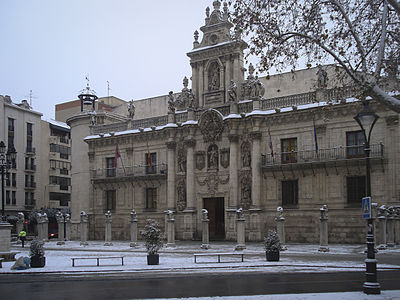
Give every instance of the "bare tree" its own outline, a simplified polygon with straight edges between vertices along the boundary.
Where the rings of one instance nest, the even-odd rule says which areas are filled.
[[[398,82],[398,64],[400,56],[399,46],[400,40],[399,27],[400,23],[399,2],[395,0],[237,0],[230,3],[233,7],[232,20],[237,30],[245,34],[249,42],[249,55],[255,55],[260,58],[259,71],[268,71],[273,68],[280,72],[289,66],[294,70],[298,63],[303,60],[307,66],[334,61],[361,90],[364,96],[369,96],[375,100],[388,106],[396,112],[400,112],[400,100],[394,97],[383,89],[383,79],[390,75]]]

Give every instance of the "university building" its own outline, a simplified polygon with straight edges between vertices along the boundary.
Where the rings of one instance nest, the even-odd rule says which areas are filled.
[[[82,99],[81,110],[66,120],[71,128],[71,218],[72,238],[79,238],[80,211],[85,211],[89,217],[89,239],[104,239],[106,211],[112,212],[112,236],[114,240],[128,240],[130,232],[130,211],[136,210],[141,229],[147,218],[157,219],[164,226],[167,210],[174,210],[176,223],[176,238],[182,240],[201,239],[201,214],[203,207],[209,211],[209,230],[211,239],[236,240],[236,209],[243,208],[246,221],[246,240],[261,241],[269,229],[274,228],[277,206],[283,206],[285,219],[286,241],[291,242],[318,242],[320,209],[325,203],[329,210],[329,241],[333,243],[362,243],[365,239],[365,222],[361,215],[361,198],[365,196],[366,182],[364,135],[354,118],[363,108],[358,89],[349,82],[335,80],[339,77],[336,66],[331,65],[275,75],[267,78],[257,78],[252,65],[248,65],[246,75],[243,60],[243,51],[247,46],[238,33],[233,33],[226,6],[214,0],[213,9],[207,11],[201,39],[197,30],[194,34],[193,50],[187,53],[193,73],[184,78],[182,92],[122,104],[115,110],[94,110]],[[400,139],[399,114],[368,98],[369,107],[379,116],[372,133],[370,157],[372,200],[380,205],[400,205]]]

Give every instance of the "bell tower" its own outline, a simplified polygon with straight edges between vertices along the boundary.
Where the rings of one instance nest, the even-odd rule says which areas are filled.
[[[194,37],[193,50],[187,53],[192,67],[192,88],[194,95],[198,102],[198,106],[207,108],[218,107],[227,103],[229,98],[228,89],[232,82],[238,86],[244,79],[243,56],[243,51],[247,46],[238,33],[232,34],[231,29],[233,26],[229,19],[228,3],[224,2],[222,11],[220,1],[213,1],[213,10],[210,15],[210,8],[206,7],[206,12],[205,25],[199,29],[204,33],[201,42],[198,41],[199,35],[197,29],[194,33]]]

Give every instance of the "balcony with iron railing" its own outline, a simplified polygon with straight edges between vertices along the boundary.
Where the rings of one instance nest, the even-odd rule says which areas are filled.
[[[36,149],[33,147],[26,147],[26,154],[28,154],[32,155],[36,154]]]
[[[262,155],[262,168],[265,169],[273,168],[277,166],[293,165],[302,166],[314,164],[314,165],[323,163],[344,161],[349,162],[359,160],[363,160],[366,158],[364,146],[359,145],[355,146],[342,146],[325,149],[311,150],[302,150],[286,152],[280,152],[272,154]],[[384,159],[384,145],[382,143],[370,145],[370,159]]]
[[[28,189],[35,189],[36,187],[36,182],[31,181],[27,181],[26,183],[25,181],[25,188]]]
[[[108,168],[91,170],[91,178],[95,180],[100,179],[109,179],[125,177],[130,178],[144,179],[153,177],[158,176],[166,176],[167,172],[167,164],[161,163],[162,164],[151,165],[153,166],[147,165],[142,165],[130,166],[114,168]]]

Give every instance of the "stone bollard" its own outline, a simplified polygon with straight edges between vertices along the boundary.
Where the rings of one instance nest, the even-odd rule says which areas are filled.
[[[61,245],[65,244],[64,239],[64,225],[65,223],[63,214],[59,211],[56,214],[56,218],[58,226],[58,240],[57,245]]]
[[[396,206],[398,207],[395,207],[395,218],[394,223],[395,221],[394,230],[394,240],[395,244],[400,245],[400,206]]]
[[[328,209],[327,205],[324,204],[320,210],[320,246],[318,250],[318,251],[323,252],[329,252],[328,241]]]
[[[48,241],[48,218],[46,213],[37,213],[36,215],[37,225],[38,235],[38,239],[45,242],[46,241]]]
[[[88,237],[88,216],[85,211],[81,211],[80,216],[80,239],[81,237],[80,245],[88,245],[87,239]]]
[[[210,248],[209,241],[209,225],[208,212],[206,209],[202,209],[202,243],[201,248],[204,249],[208,249]]]
[[[387,210],[385,206],[386,205],[383,205],[379,207],[378,212],[378,227],[379,235],[378,240],[379,238],[379,244],[377,248],[378,250],[382,250],[386,249],[387,245],[386,247],[386,220]]]
[[[387,246],[390,247],[394,247],[394,230],[395,214],[395,210],[393,206],[389,206],[387,210]]]
[[[287,250],[287,248],[285,244],[285,219],[283,216],[283,208],[280,206],[278,206],[277,209],[277,214],[275,219],[276,223],[277,230],[277,234],[281,243],[281,251],[283,251]]]
[[[240,208],[236,211],[237,215],[236,224],[238,225],[236,226],[237,232],[237,244],[235,248],[235,250],[242,250],[246,249],[245,242],[245,219],[244,217],[242,208]]]
[[[24,228],[24,224],[25,218],[23,213],[22,212],[18,212],[17,217],[18,219],[16,225],[17,237],[18,235]]]
[[[173,212],[172,210],[168,210],[166,211],[167,217],[167,247],[176,247],[175,240],[175,220],[173,216]]]
[[[130,233],[131,238],[130,247],[137,247],[138,245],[138,231],[137,233],[138,222],[137,215],[135,210],[131,210],[130,217],[130,221],[131,225],[130,230],[131,235]]]
[[[70,214],[66,213],[65,216],[64,220],[65,224],[65,232],[64,241],[68,241],[68,237],[70,236],[70,224],[71,226],[70,218],[71,218]]]
[[[13,226],[7,222],[3,222],[0,218],[0,253],[6,253],[10,252],[11,242],[11,229]],[[0,258],[2,257],[0,254]]]
[[[111,226],[112,220],[112,215],[110,211],[108,210],[105,214],[105,241],[104,246],[112,246],[112,230]]]

